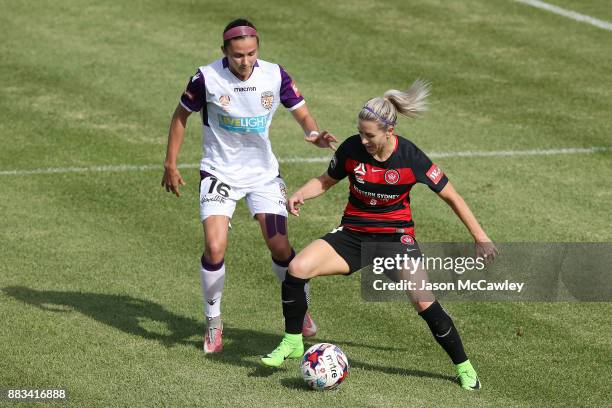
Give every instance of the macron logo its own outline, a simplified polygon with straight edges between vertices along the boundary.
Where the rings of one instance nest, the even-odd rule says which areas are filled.
[[[256,87],[252,86],[254,87],[234,87],[233,91],[236,92],[254,92],[256,91]]]

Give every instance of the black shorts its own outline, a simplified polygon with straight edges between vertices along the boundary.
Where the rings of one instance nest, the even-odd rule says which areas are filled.
[[[372,264],[374,257],[393,257],[409,253],[409,257],[421,257],[421,252],[417,242],[411,235],[399,233],[367,233],[338,228],[322,237],[349,265],[349,275]],[[367,250],[362,249],[362,243],[367,243]]]

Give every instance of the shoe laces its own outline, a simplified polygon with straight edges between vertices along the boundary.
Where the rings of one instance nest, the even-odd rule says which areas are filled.
[[[220,338],[221,333],[221,329],[217,327],[209,327],[208,329],[207,327],[209,342],[215,345],[218,341],[219,336]]]
[[[471,382],[470,386],[471,385],[476,383],[477,379],[477,375],[475,371],[471,370],[464,370],[460,372],[459,372],[457,376],[457,377],[462,384],[464,380],[465,381],[470,380]]]

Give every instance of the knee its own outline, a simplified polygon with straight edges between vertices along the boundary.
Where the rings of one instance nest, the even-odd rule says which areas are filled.
[[[304,279],[310,279],[316,276],[316,272],[312,266],[311,262],[304,258],[297,255],[290,263],[288,269],[289,274],[297,278]]]
[[[286,242],[275,242],[273,243],[268,240],[267,244],[273,259],[281,261],[286,261],[291,258],[294,253],[290,245]]]
[[[222,261],[224,257],[226,247],[225,243],[217,241],[207,241],[205,245],[205,249],[204,256],[208,262],[214,264],[218,263]]]

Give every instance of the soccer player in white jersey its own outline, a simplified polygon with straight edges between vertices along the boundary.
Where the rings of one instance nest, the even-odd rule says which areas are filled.
[[[185,184],[177,167],[177,160],[189,114],[200,111],[203,127],[203,156],[200,167],[200,218],[203,224],[205,246],[201,261],[200,272],[207,325],[204,335],[204,352],[209,353],[220,352],[222,348],[222,326],[220,306],[225,274],[224,260],[229,224],[238,200],[245,198],[252,216],[259,222],[264,239],[272,255],[272,268],[281,283],[284,279],[289,263],[295,255],[287,237],[286,187],[279,173],[278,162],[272,151],[268,134],[273,115],[280,103],[290,112],[304,131],[305,140],[321,148],[328,148],[336,139],[326,131],[319,132],[317,124],[293,81],[280,65],[258,59],[259,38],[255,26],[246,19],[238,19],[228,24],[224,31],[222,49],[224,57],[208,65],[199,67],[189,81],[171,120],[162,186],[179,197],[179,186]],[[310,315],[305,315],[303,335],[312,337],[316,332],[316,326]]]

